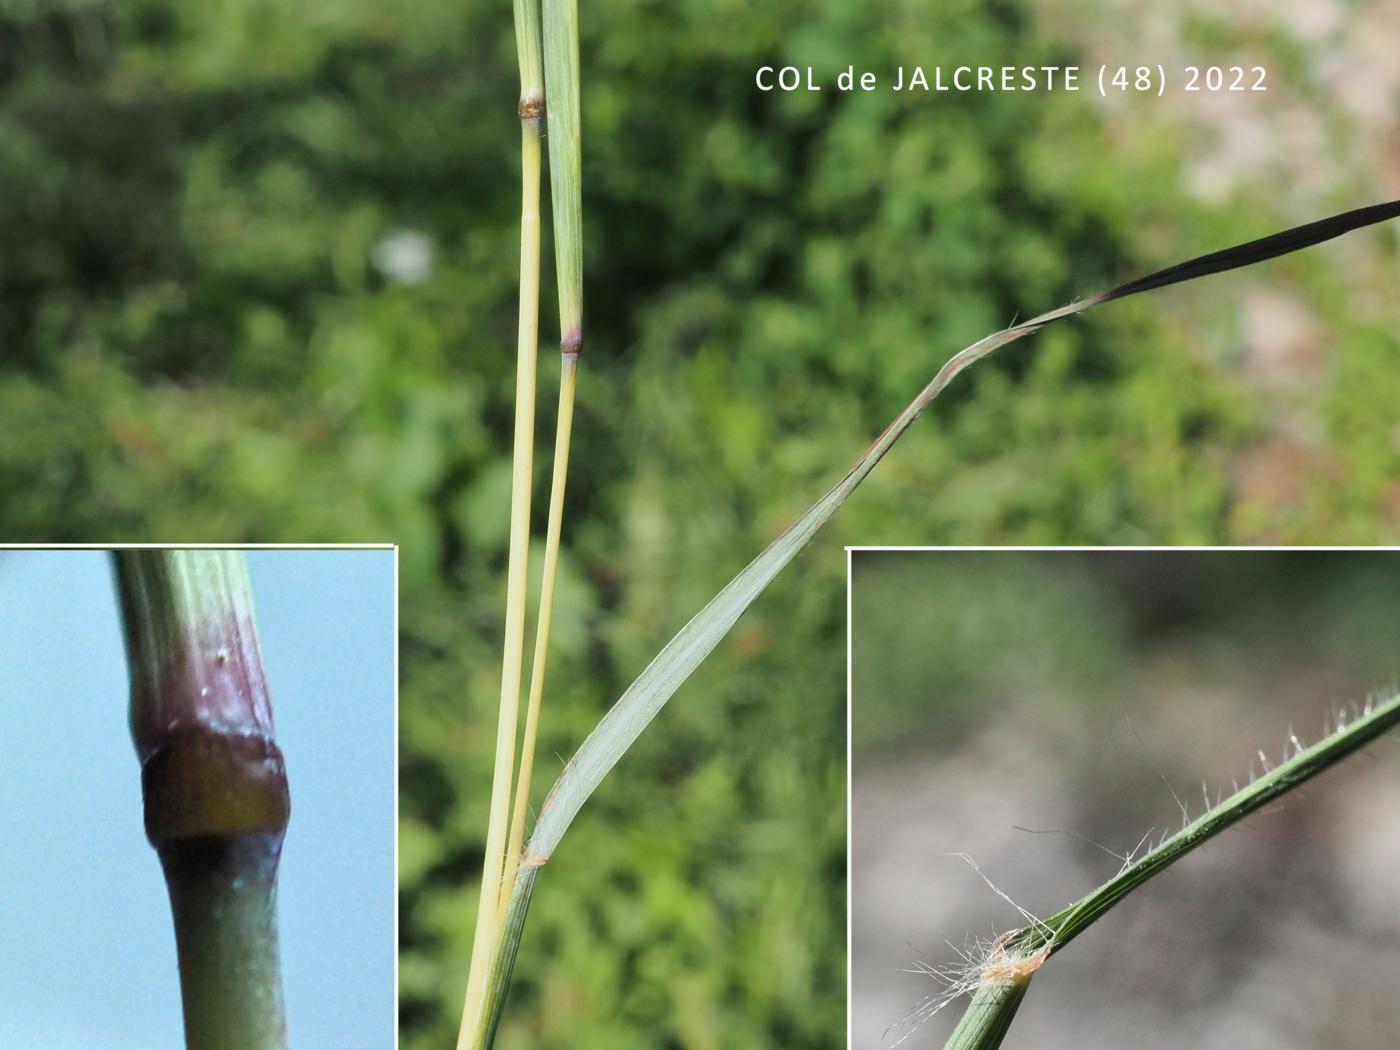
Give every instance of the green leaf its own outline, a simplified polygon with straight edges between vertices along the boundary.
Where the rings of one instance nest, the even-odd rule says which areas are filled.
[[[1128,861],[1114,878],[1045,920],[1038,920],[1000,937],[990,950],[988,961],[963,981],[953,981],[949,989],[917,1012],[925,1018],[963,992],[974,991],[973,999],[944,1050],[996,1050],[1005,1034],[1021,998],[1009,995],[1007,970],[1015,970],[1022,992],[1036,969],[1147,880],[1216,835],[1314,777],[1400,723],[1400,694],[1378,704],[1368,703],[1351,717],[1339,716],[1336,730],[1308,748],[1292,736],[1293,755],[1272,769],[1261,751],[1259,757],[1264,769],[1261,775],[1189,822],[1183,806],[1183,827],[1138,859]]]
[[[1305,248],[1362,227],[1400,216],[1400,200],[1351,211],[1186,261],[991,334],[954,355],[861,456],[847,474],[750,563],[671,639],[621,696],[566,765],[547,798],[522,860],[522,871],[531,871],[530,882],[558,845],[578,811],[659,711],[727,634],[746,609],[761,595],[769,583],[807,546],[918,417],[962,370],[999,348],[1099,304],[1248,265]],[[490,979],[493,990],[487,1031],[492,1030],[503,999],[529,899],[528,892],[512,898],[504,935],[511,949],[495,951]],[[551,107],[551,134],[557,134]],[[1001,1015],[992,1010],[993,1022]]]
[[[746,609],[834,515],[887,452],[959,372],[1000,347],[1031,334],[1050,323],[1079,314],[1094,305],[1251,264],[1331,239],[1358,227],[1400,216],[1400,200],[1346,213],[1183,262],[1088,299],[1069,304],[983,338],[956,354],[864,453],[848,473],[743,570],[673,637],[616,702],[568,763],[550,793],[527,849],[537,863],[547,859],[588,797],[675,692],[725,636]]]

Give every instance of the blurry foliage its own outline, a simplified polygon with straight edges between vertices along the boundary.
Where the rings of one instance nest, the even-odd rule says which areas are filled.
[[[1213,699],[1263,709],[1289,706],[1271,675],[1295,681],[1304,667],[1320,682],[1356,680],[1381,693],[1394,686],[1392,660],[1395,633],[1387,626],[1400,599],[1400,556],[1390,552],[1308,551],[1170,551],[863,552],[853,558],[851,599],[852,695],[859,708],[852,726],[855,757],[874,766],[903,754],[957,753],[970,736],[1014,718],[1012,712],[1033,711],[1028,720],[1052,723],[1070,707],[1078,717],[1112,711],[1109,723],[1141,708],[1144,667],[1155,666],[1182,707],[1201,699],[1191,691],[1213,675],[1225,694]],[[1310,693],[1304,688],[1306,722],[1298,722],[1309,741],[1328,704],[1362,702],[1365,693]],[[1124,750],[1110,730],[1106,751]],[[1104,718],[1086,722],[1105,731]]]
[[[402,546],[402,1019],[405,1050],[451,1045],[465,979],[492,740],[503,580],[518,211],[515,51],[507,6],[442,0],[148,0],[11,3],[0,7],[0,514],[6,540],[398,541]],[[1141,142],[1114,157],[1089,97],[758,94],[755,67],[791,61],[825,70],[948,61],[1066,62],[1074,52],[1036,30],[1021,3],[595,2],[583,12],[587,336],[554,660],[543,729],[543,780],[674,630],[834,478],[951,351],[1012,318],[1273,225],[1262,205],[1205,213],[1180,198],[1170,141]],[[1109,308],[977,368],[920,424],[822,540],[749,615],[589,805],[539,885],[501,1038],[502,1047],[840,1046],[844,1014],[843,542],[1192,541],[1394,534],[1377,509],[1394,478],[1395,331],[1337,308],[1326,319],[1345,340],[1319,426],[1340,452],[1287,513],[1233,502],[1231,457],[1260,435],[1259,408],[1236,381],[1227,351],[1193,345],[1195,312],[1230,330],[1214,289]],[[427,236],[433,264],[425,276],[395,271],[376,247],[410,230]],[[1286,273],[1332,303],[1346,301],[1317,258],[1288,262]],[[552,339],[552,281],[545,278],[544,344]]]

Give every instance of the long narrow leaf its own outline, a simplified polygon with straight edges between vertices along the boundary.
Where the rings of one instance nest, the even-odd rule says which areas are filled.
[[[577,353],[582,345],[582,195],[581,172],[581,105],[577,0],[543,0],[543,31],[549,150],[551,206],[554,227],[562,350]]]
[[[521,861],[522,876],[510,901],[493,958],[493,988],[484,1022],[486,1032],[493,1031],[500,1011],[538,868],[548,860],[582,806],[659,711],[725,636],[749,606],[834,515],[890,449],[944,389],[965,368],[1003,346],[1102,303],[1260,262],[1329,240],[1349,231],[1400,216],[1400,200],[1358,209],[1180,263],[1095,296],[1066,305],[987,336],[954,355],[861,456],[849,472],[744,569],[671,639],[610,709],[566,765],[549,794]]]
[[[1400,694],[1378,704],[1368,704],[1352,718],[1340,719],[1334,731],[1307,748],[1294,737],[1290,745],[1294,753],[1263,773],[1189,823],[1183,816],[1183,827],[1137,859],[1126,861],[1116,876],[1054,915],[1002,936],[991,946],[986,963],[916,1009],[915,1022],[928,1017],[960,995],[971,992],[973,999],[943,1050],[995,1050],[1001,1044],[1033,974],[1049,959],[1146,881],[1210,839],[1318,775],[1400,723],[1400,698]]]

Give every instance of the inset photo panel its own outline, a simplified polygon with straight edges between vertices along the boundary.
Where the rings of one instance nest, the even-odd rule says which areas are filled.
[[[0,956],[0,1046],[61,1050],[179,1048],[194,1050],[390,1050],[394,1045],[395,902],[396,552],[393,548],[143,548],[0,549],[0,737],[6,749],[0,772],[6,844],[0,869],[0,912],[10,950]]]
[[[1117,550],[853,549],[850,554],[851,866],[851,1046],[856,1050],[999,1046],[1067,1050],[1089,1047],[1252,1047],[1357,1050],[1393,1045],[1400,1023],[1400,897],[1400,751],[1393,728],[1399,719],[1400,552],[1392,550]]]

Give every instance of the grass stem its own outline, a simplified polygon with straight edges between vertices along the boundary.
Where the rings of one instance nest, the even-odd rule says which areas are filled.
[[[979,985],[963,1016],[945,1045],[945,1050],[991,1050],[999,1045],[1008,1030],[1027,991],[1031,974],[1011,979],[987,981]]]
[[[249,586],[241,554],[226,551],[130,550],[114,554],[131,681],[131,729],[141,763],[146,832],[162,863],[174,918],[188,1050],[286,1050],[286,1039],[275,908],[277,868],[291,809],[285,767],[274,737],[271,709],[257,643]]]
[[[532,478],[540,268],[540,219],[542,75],[538,0],[515,0],[515,15],[521,86],[517,109],[521,124],[521,242],[516,391],[506,609],[501,685],[492,791],[475,932],[458,1047],[465,1047],[482,1007],[486,968],[495,940],[507,846],[523,661]]]
[[[492,953],[481,1011],[475,1019],[469,1046],[474,1050],[488,1050],[492,1045],[509,987],[515,959],[540,866],[527,860],[519,868],[498,929],[498,937]]]
[[[553,474],[541,594],[519,778],[499,910],[503,916],[512,895],[513,882],[521,854],[553,608],[579,356],[583,343],[582,292],[582,230],[580,114],[581,110],[577,0],[544,0],[542,22],[551,191],[560,327],[561,374]]]
[[[517,39],[519,40],[522,85],[538,85],[539,38],[543,34],[544,107],[549,128],[551,211],[554,219],[556,270],[559,290],[561,376],[557,427],[540,605],[513,813],[499,867],[497,831],[510,799],[509,762],[502,763],[502,748],[508,746],[504,729],[508,716],[513,746],[522,653],[524,611],[508,607],[507,657],[514,658],[515,711],[507,712],[504,685],[491,822],[469,984],[458,1048],[489,1045],[506,989],[529,897],[516,892],[542,698],[562,530],[562,519],[575,397],[577,362],[582,343],[580,128],[577,0],[545,0],[542,24],[532,0],[516,0]],[[520,115],[528,127],[533,118],[532,189],[539,200],[539,105],[538,91],[526,103],[523,92]],[[538,300],[538,214],[532,231],[535,281],[532,291]],[[526,281],[522,261],[522,331]],[[533,885],[535,870],[529,869],[525,888]],[[520,506],[518,491],[513,495],[513,510]]]
[[[562,528],[562,522],[576,385],[577,354],[564,353],[562,360],[556,440],[543,569],[543,576],[518,777],[506,857],[507,866],[498,910],[503,917],[508,907],[523,846],[525,825],[528,815],[529,791],[535,753],[553,610]]]

